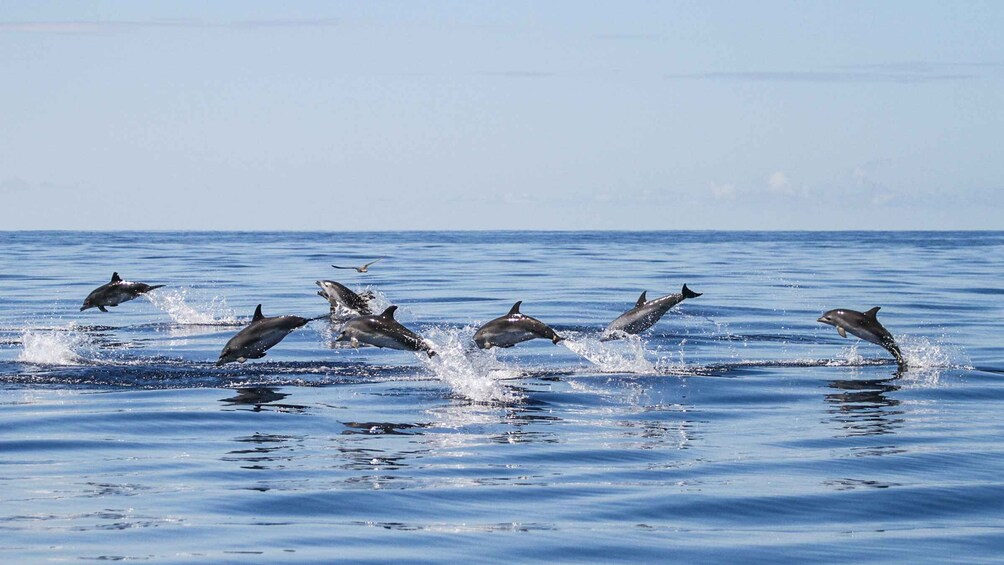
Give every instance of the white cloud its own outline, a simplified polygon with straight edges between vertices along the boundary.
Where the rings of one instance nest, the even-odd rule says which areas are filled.
[[[890,202],[896,198],[896,195],[890,192],[884,191],[883,192],[879,192],[873,195],[871,201],[873,205],[880,206],[884,205]]]
[[[736,189],[734,184],[721,184],[713,182],[710,185],[710,189],[713,195],[716,200],[734,200],[736,196]]]
[[[790,181],[785,173],[781,171],[776,171],[769,176],[768,181],[768,185],[770,189],[777,192],[792,193]]]

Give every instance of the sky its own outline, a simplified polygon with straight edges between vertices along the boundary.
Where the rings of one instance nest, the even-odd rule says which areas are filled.
[[[706,2],[413,2],[134,1],[60,2],[0,0],[0,229],[158,230],[727,229],[745,230],[1004,229],[1004,2]]]

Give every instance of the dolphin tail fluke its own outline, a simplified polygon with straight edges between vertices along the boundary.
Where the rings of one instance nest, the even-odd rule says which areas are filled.
[[[686,284],[684,284],[682,290],[682,294],[684,299],[695,298],[700,296],[704,293],[698,293],[693,291],[688,288]]]
[[[553,344],[557,344],[560,342],[565,340],[566,339],[556,334],[553,335],[552,342]]]

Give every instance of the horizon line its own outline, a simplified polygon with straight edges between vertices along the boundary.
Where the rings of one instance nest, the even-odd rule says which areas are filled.
[[[985,228],[957,229],[792,229],[731,229],[709,228],[683,229],[507,229],[376,229],[341,230],[333,229],[173,229],[163,228],[141,229],[68,229],[33,228],[12,230],[0,229],[0,234],[35,233],[265,233],[451,233],[661,233],[706,232],[749,233],[763,232],[782,233],[1003,233],[1004,228],[995,229]]]

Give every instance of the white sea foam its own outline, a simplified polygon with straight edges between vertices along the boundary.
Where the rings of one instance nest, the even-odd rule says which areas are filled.
[[[496,358],[494,350],[481,351],[473,347],[472,337],[476,328],[468,326],[460,329],[437,327],[425,332],[426,337],[433,343],[437,356],[427,359],[424,353],[418,354],[438,378],[450,386],[454,393],[475,402],[486,403],[513,403],[522,399],[520,394],[500,381],[519,377],[522,373]]]
[[[18,357],[21,362],[44,365],[81,365],[86,361],[80,352],[91,344],[86,334],[77,330],[74,323],[65,328],[45,329],[26,329],[21,332],[21,339],[22,349]]]
[[[207,300],[202,299],[198,296],[190,297],[190,289],[184,288],[162,288],[145,295],[155,306],[166,313],[175,323],[185,325],[202,325],[231,324],[237,322],[236,314],[227,304],[225,298],[217,296]]]

